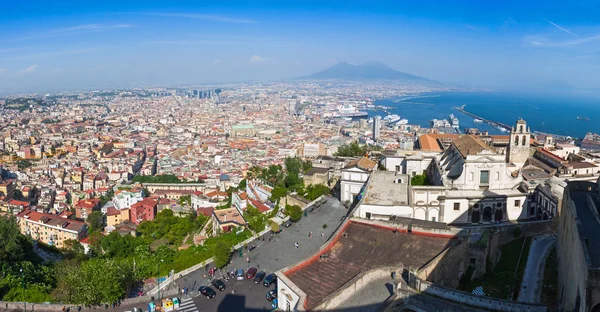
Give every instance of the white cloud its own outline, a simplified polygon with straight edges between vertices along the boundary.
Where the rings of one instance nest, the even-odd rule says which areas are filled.
[[[544,20],[550,24],[558,29],[571,35],[575,37],[579,37],[578,36],[569,30],[549,20],[544,18]]]
[[[248,24],[253,24],[257,22],[247,19],[243,19],[226,16],[221,15],[207,14],[180,13],[153,12],[148,13],[123,13],[126,14],[147,15],[151,16],[170,17],[197,19],[215,22],[229,23]]]
[[[300,62],[301,61],[297,60],[296,59],[295,64],[300,64]]]
[[[335,64],[339,63],[339,60],[335,58],[330,58],[326,61],[329,63]]]
[[[242,44],[242,42],[235,41],[221,40],[160,40],[158,41],[149,41],[148,43],[154,44],[175,45],[203,45],[201,44],[208,45],[231,45]]]
[[[250,63],[256,64],[257,63],[263,63],[267,61],[267,58],[256,55],[253,55],[250,59]]]
[[[36,70],[38,66],[34,64],[35,65],[32,65],[20,71],[23,73],[31,73],[35,71],[36,71]]]
[[[7,70],[3,68],[0,68],[0,74],[7,72]]]
[[[575,39],[563,41],[554,41],[542,36],[527,36],[523,38],[523,42],[528,45],[532,46],[545,47],[562,47],[573,46],[592,42],[596,41],[600,41],[600,34],[584,37],[579,37]]]
[[[217,59],[215,60],[214,61],[215,64],[219,64],[222,62],[218,59]]]
[[[133,26],[129,24],[83,24],[85,25],[80,25],[69,27],[52,29],[48,31],[39,32],[39,33],[17,38],[10,39],[5,41],[19,41],[36,39],[54,37],[65,35],[73,34],[77,34],[98,31],[103,31],[117,29],[129,28]]]
[[[96,49],[89,48],[87,49],[72,49],[56,51],[36,53],[32,54],[28,54],[7,58],[7,60],[23,60],[40,58],[49,57],[54,57],[68,55],[77,55],[90,53],[96,51]]]

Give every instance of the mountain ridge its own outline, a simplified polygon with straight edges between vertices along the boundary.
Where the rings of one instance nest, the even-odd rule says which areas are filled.
[[[340,62],[323,70],[297,79],[314,80],[354,80],[393,80],[409,82],[432,83],[437,83],[435,81],[422,77],[399,71],[398,71],[379,61],[372,61],[357,65],[353,65],[346,62]]]

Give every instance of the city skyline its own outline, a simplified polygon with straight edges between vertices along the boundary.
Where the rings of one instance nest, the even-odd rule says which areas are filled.
[[[523,90],[592,93],[599,85],[597,77],[600,34],[600,27],[596,24],[600,11],[599,5],[588,0],[575,3],[533,1],[528,3],[510,2],[499,5],[467,1],[455,2],[425,2],[413,4],[384,1],[375,3],[345,2],[283,4],[274,2],[247,4],[233,1],[215,4],[184,1],[174,7],[155,1],[120,3],[112,0],[93,5],[61,0],[50,8],[42,2],[25,4],[13,3],[3,5],[0,16],[0,93],[39,92],[101,88],[275,80],[304,76],[324,69],[341,61],[357,64],[374,60],[382,62],[400,71],[455,85],[503,90]]]

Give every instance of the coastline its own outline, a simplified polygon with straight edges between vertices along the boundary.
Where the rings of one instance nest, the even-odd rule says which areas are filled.
[[[594,123],[594,116],[600,116],[600,107],[593,100],[574,98],[553,98],[541,96],[525,95],[488,91],[478,92],[438,92],[411,94],[392,98],[374,100],[375,105],[388,107],[387,111],[391,114],[396,114],[407,119],[409,124],[414,124],[429,128],[429,119],[447,119],[449,114],[454,114],[459,119],[461,132],[465,127],[472,128],[477,128],[482,131],[486,130],[491,134],[506,134],[494,127],[474,122],[472,117],[452,108],[465,105],[464,110],[469,113],[500,124],[511,125],[517,120],[521,118],[527,121],[533,131],[577,138],[583,138],[587,132],[600,133],[600,123]],[[369,117],[378,116],[386,116],[382,111],[369,111]],[[577,119],[581,116],[590,116],[589,120]]]

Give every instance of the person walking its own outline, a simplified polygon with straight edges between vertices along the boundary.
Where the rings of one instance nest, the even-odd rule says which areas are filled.
[[[295,248],[297,249],[299,246],[298,242],[295,243]]]
[[[312,239],[312,231],[309,231],[309,238]]]

